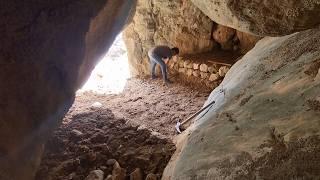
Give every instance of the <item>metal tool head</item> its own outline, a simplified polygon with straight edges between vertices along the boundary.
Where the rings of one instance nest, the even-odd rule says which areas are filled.
[[[180,129],[180,125],[181,125],[180,121],[177,121],[176,125],[175,126],[176,131],[180,134],[182,133]]]

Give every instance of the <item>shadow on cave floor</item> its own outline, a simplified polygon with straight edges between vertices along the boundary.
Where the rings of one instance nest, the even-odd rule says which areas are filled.
[[[144,177],[149,173],[154,173],[160,178],[165,167],[175,149],[172,139],[176,134],[174,126],[178,119],[184,119],[201,108],[211,91],[203,89],[192,89],[183,85],[176,83],[168,87],[164,86],[161,79],[152,80],[146,79],[129,79],[122,93],[118,94],[99,94],[91,92],[81,92],[77,93],[75,102],[64,119],[62,125],[57,129],[52,137],[47,144],[40,168],[37,174],[37,179],[84,179],[92,170],[99,169],[105,172],[105,177],[112,172],[112,166],[106,164],[109,159],[115,159],[119,162],[120,166],[126,169],[127,179],[130,173],[136,168],[141,168]]]

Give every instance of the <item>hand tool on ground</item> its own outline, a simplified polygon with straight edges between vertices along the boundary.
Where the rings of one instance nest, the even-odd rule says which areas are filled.
[[[180,122],[179,120],[175,126],[176,131],[179,133],[181,133],[180,127],[186,123],[194,118],[206,109],[215,103],[215,101],[213,101],[207,105],[195,113],[189,117],[184,121]]]

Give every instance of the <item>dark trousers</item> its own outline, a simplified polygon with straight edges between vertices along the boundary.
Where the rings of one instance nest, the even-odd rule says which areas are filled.
[[[162,72],[163,80],[166,81],[167,79],[167,67],[165,63],[160,56],[157,55],[152,53],[149,53],[148,55],[150,59],[151,71],[152,78],[153,77],[155,77],[155,69],[157,64],[159,64]]]

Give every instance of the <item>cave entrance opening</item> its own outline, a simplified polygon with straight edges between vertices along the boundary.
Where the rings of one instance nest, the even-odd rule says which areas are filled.
[[[78,92],[84,92],[89,91],[100,94],[118,94],[122,92],[130,76],[128,61],[127,50],[124,42],[122,36],[121,32],[116,38],[106,54],[103,58],[95,67],[90,76],[88,80],[84,85]]]

